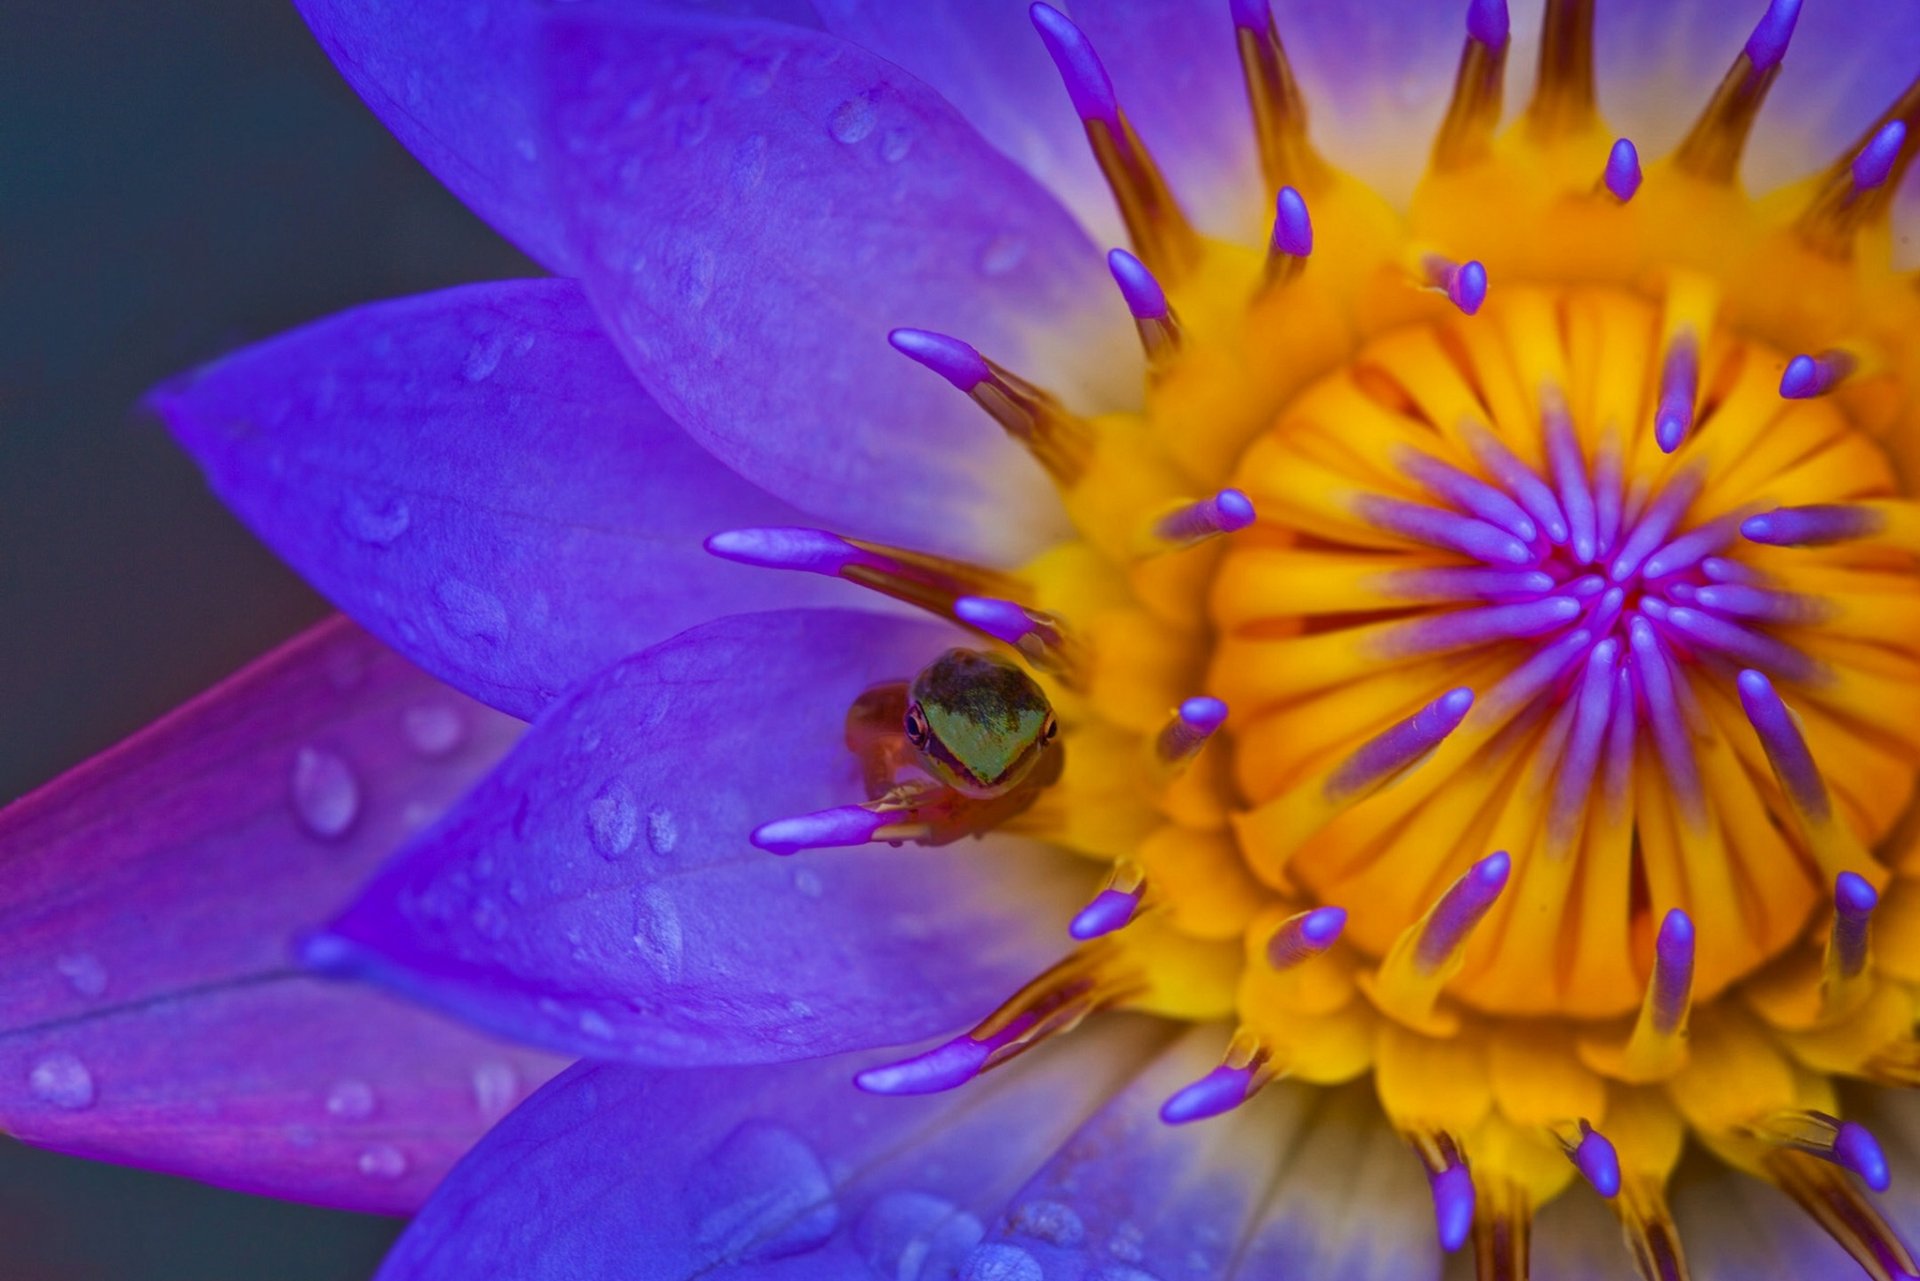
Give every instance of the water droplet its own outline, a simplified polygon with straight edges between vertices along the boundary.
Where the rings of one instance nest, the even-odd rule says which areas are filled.
[[[677,844],[678,838],[677,821],[671,811],[660,806],[650,808],[647,817],[647,837],[649,846],[656,855],[663,856],[671,854]]]
[[[997,1243],[979,1245],[967,1256],[961,1281],[1044,1281],[1044,1273],[1039,1263],[1025,1250],[1015,1246]]]
[[[360,804],[360,784],[345,760],[329,750],[303,746],[295,755],[291,780],[291,799],[298,820],[307,831],[319,838],[333,840],[343,837],[355,822]]]
[[[466,737],[467,725],[460,709],[452,704],[435,702],[418,704],[408,708],[402,713],[403,727],[408,742],[419,755],[431,759],[444,757],[458,748]]]
[[[346,533],[366,544],[382,547],[390,545],[406,531],[410,523],[410,509],[405,500],[395,496],[379,499],[356,492],[350,492],[344,498],[341,510],[341,521]]]
[[[330,1116],[344,1120],[363,1120],[371,1116],[375,1107],[375,1095],[371,1086],[361,1080],[344,1080],[335,1084],[328,1092],[325,1103],[326,1111]]]
[[[582,1032],[597,1039],[612,1040],[616,1034],[609,1021],[599,1011],[589,1008],[583,1010],[578,1014],[576,1022]]]
[[[613,778],[604,783],[587,806],[586,820],[589,836],[594,847],[604,858],[613,859],[623,856],[631,847],[638,833],[639,816],[637,803],[631,789],[623,779]]]
[[[462,363],[462,375],[469,382],[483,382],[495,372],[506,350],[509,336],[500,330],[480,335],[472,343]]]
[[[1024,1203],[1013,1212],[1010,1222],[1013,1230],[1036,1240],[1060,1247],[1072,1247],[1081,1244],[1085,1235],[1084,1226],[1078,1214],[1063,1202],[1042,1199]]]
[[[825,1244],[839,1223],[839,1212],[832,1183],[817,1153],[799,1134],[774,1122],[748,1120],[730,1133],[705,1161],[695,1164],[683,1192],[684,1206],[698,1242],[737,1262],[771,1261],[800,1254]]]
[[[525,905],[529,898],[529,890],[524,879],[517,877],[509,878],[506,888],[506,893],[509,900],[516,905]]]
[[[829,122],[829,129],[834,138],[844,144],[858,143],[872,132],[876,124],[876,114],[871,99],[864,95],[845,100],[834,110]]]
[[[77,953],[59,957],[55,962],[57,970],[66,980],[76,994],[85,997],[98,997],[104,993],[108,985],[108,977],[104,965],[91,953]]]
[[[1003,234],[992,238],[982,250],[977,261],[978,270],[986,276],[995,277],[1007,274],[1020,265],[1027,253],[1027,244],[1023,238],[1012,234]]]
[[[683,148],[691,149],[699,145],[711,132],[714,114],[706,101],[688,103],[680,112],[676,132],[677,143]]]
[[[491,941],[498,941],[508,932],[509,920],[507,912],[497,899],[487,897],[479,900],[472,909],[470,919],[474,930],[484,938]]]
[[[793,885],[800,894],[810,898],[819,898],[823,892],[823,884],[817,873],[807,868],[796,869],[793,875]]]
[[[89,1070],[79,1058],[70,1052],[56,1051],[41,1058],[32,1068],[29,1075],[30,1090],[35,1097],[58,1108],[73,1111],[84,1110],[93,1104],[96,1096],[95,1083]]]
[[[496,642],[504,638],[508,629],[508,617],[503,603],[491,592],[456,579],[445,579],[436,584],[435,593],[450,627],[457,633],[468,638]]]
[[[880,147],[880,155],[887,163],[897,163],[905,158],[911,150],[913,139],[908,130],[896,128],[887,130],[883,135]]]
[[[678,981],[682,968],[684,942],[683,931],[677,907],[670,895],[656,884],[643,887],[636,897],[633,941],[649,965],[663,982]]]
[[[776,65],[768,59],[751,58],[740,62],[735,68],[731,83],[734,94],[742,98],[753,98],[765,95],[772,86]]]
[[[879,1196],[866,1210],[853,1230],[854,1243],[878,1278],[888,1281],[927,1281],[956,1275],[968,1252],[979,1243],[985,1232],[980,1220],[944,1198],[920,1192],[896,1191]]]
[[[484,1119],[491,1121],[505,1115],[518,1101],[521,1085],[517,1072],[512,1065],[499,1061],[488,1061],[475,1066],[472,1071],[471,1078],[476,1109]]]
[[[1129,1263],[1138,1262],[1143,1256],[1142,1244],[1146,1235],[1138,1225],[1130,1221],[1123,1221],[1115,1230],[1107,1245],[1108,1252],[1114,1257]]]
[[[377,1144],[362,1151],[357,1158],[357,1167],[360,1173],[369,1177],[389,1181],[397,1180],[405,1174],[408,1168],[408,1160],[398,1149],[388,1144]]]

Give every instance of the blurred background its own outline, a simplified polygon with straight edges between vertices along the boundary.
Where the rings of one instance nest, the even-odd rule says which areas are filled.
[[[194,467],[133,406],[156,381],[231,348],[354,304],[478,279],[535,274],[535,269],[451,198],[386,134],[333,71],[287,0],[6,0],[0,20],[0,620],[0,802],[12,799],[122,737],[327,613],[324,603],[271,557],[208,495]],[[344,1280],[368,1277],[398,1224],[239,1196],[188,1182],[44,1154],[0,1139],[0,1273],[10,1281]]]

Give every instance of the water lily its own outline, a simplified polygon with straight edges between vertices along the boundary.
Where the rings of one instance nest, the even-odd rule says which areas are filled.
[[[425,1204],[383,1276],[1154,1277],[1433,1275],[1469,1247],[1482,1277],[1607,1276],[1915,1275],[1897,1228],[1920,1135],[1894,1090],[1918,1080],[1910,799],[1920,745],[1911,464],[1920,295],[1894,265],[1920,24],[1896,6],[1594,4],[1297,6],[777,4],[373,7],[309,0],[307,18],[349,79],[416,155],[556,275],[371,306],[234,355],[156,392],[152,403],[240,517],[357,621],[433,678],[532,728],[329,920],[311,882],[271,886],[275,912],[226,922],[259,948],[306,895],[305,969],[388,989],[501,1037],[582,1059],[496,1126]],[[51,846],[75,813],[132,812],[146,845],[180,839],[144,768],[171,786],[205,769],[172,749],[209,733],[247,806],[270,769],[284,829],[318,847],[402,816],[429,711],[386,739],[339,737],[360,686],[279,707],[345,643],[423,695],[430,682],[339,623],[187,715],[197,727],[88,768],[122,789],[99,798],[69,779],[12,813],[9,841]],[[57,1018],[31,1032],[37,1115],[91,1116],[179,1027],[74,1048]],[[449,1159],[340,1125],[318,1144],[365,1182]],[[368,1000],[288,970],[271,982],[348,1011]],[[149,1149],[46,1131],[47,1140],[152,1161]],[[50,932],[71,950],[122,918]],[[375,1092],[331,1089],[352,1123]],[[457,1060],[409,1051],[395,1078]],[[194,820],[225,831],[218,789]]]

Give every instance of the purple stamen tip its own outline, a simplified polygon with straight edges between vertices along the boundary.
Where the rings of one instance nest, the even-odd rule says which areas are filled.
[[[1068,92],[1076,113],[1084,120],[1100,120],[1118,133],[1120,126],[1117,101],[1110,78],[1089,40],[1071,20],[1050,5],[1035,2],[1029,9],[1030,18],[1052,58]]]
[[[1663,919],[1656,943],[1657,960],[1661,967],[1691,967],[1694,951],[1694,928],[1688,913],[1676,908],[1668,911]]]
[[[1894,120],[1881,127],[1861,150],[1852,163],[1852,174],[1855,188],[1862,191],[1878,187],[1886,182],[1903,147],[1907,129],[1904,121]]]
[[[1302,938],[1315,947],[1323,950],[1332,946],[1343,932],[1347,919],[1347,911],[1342,908],[1329,906],[1315,909],[1307,914],[1300,924]]]
[[[1604,183],[1611,194],[1622,203],[1629,201],[1640,187],[1643,176],[1637,149],[1632,141],[1624,137],[1615,141],[1610,151],[1604,175]]]
[[[1276,201],[1276,214],[1272,237],[1273,249],[1297,258],[1305,258],[1311,254],[1313,245],[1313,232],[1307,205],[1298,191],[1289,186],[1280,188]]]
[[[1270,21],[1269,0],[1230,0],[1231,21],[1238,27],[1256,32],[1264,30]]]
[[[1878,905],[1878,893],[1866,879],[1850,871],[1843,871],[1836,878],[1835,896],[1836,910],[1842,918],[1857,922],[1864,921]]]
[[[1837,504],[1777,508],[1745,519],[1740,527],[1743,536],[1756,543],[1779,546],[1820,545],[1847,540],[1874,532],[1879,526],[1879,518],[1869,510]]]
[[[975,348],[959,339],[935,332],[908,328],[898,328],[889,333],[889,342],[898,351],[943,377],[957,389],[967,393],[991,376],[991,371],[985,360]]]
[[[820,530],[795,527],[774,527],[730,530],[716,533],[705,540],[704,547],[710,554],[735,562],[762,567],[789,569],[832,575],[859,558],[860,552],[838,536]]]
[[[1211,697],[1202,696],[1187,699],[1179,707],[1179,718],[1195,732],[1202,735],[1211,735],[1223,724],[1228,714],[1228,706],[1224,701]]]
[[[1486,299],[1488,291],[1488,278],[1484,266],[1477,260],[1471,260],[1458,267],[1448,285],[1447,292],[1450,299],[1459,310],[1470,316],[1477,314]]]
[[[1148,269],[1138,258],[1124,250],[1116,248],[1110,252],[1107,259],[1110,271],[1131,313],[1138,320],[1162,320],[1168,316],[1170,308],[1164,291]]]
[[[1665,915],[1656,943],[1655,971],[1652,980],[1652,1014],[1655,1027],[1663,1033],[1670,1033],[1677,1029],[1690,1000],[1695,950],[1695,931],[1689,915],[1682,909],[1671,909]]]
[[[1397,771],[1408,768],[1433,749],[1458,727],[1473,705],[1474,692],[1464,687],[1450,691],[1361,745],[1330,777],[1325,789],[1330,797],[1347,795],[1372,786]]]
[[[1784,56],[1794,31],[1801,5],[1800,0],[1771,0],[1769,7],[1756,26],[1745,46],[1745,53],[1756,71],[1765,72],[1778,65]]]
[[[885,1095],[907,1095],[937,1093],[960,1086],[979,1074],[992,1052],[988,1045],[964,1035],[917,1056],[860,1072],[855,1078],[856,1086],[867,1093]]]
[[[1250,526],[1257,517],[1252,501],[1242,492],[1236,489],[1223,489],[1213,497],[1212,507],[1218,526],[1222,532],[1231,533]]]
[[[1279,925],[1267,942],[1267,960],[1275,970],[1284,972],[1325,952],[1338,940],[1346,924],[1347,912],[1339,907],[1322,907],[1290,918]]]
[[[1805,399],[1817,396],[1825,388],[1818,363],[1810,356],[1803,354],[1792,357],[1783,374],[1779,387],[1781,397],[1789,399]]]
[[[1611,1142],[1598,1132],[1583,1125],[1584,1134],[1571,1156],[1573,1163],[1590,1184],[1602,1197],[1611,1199],[1618,1194],[1621,1184],[1621,1173],[1616,1151]]]
[[[756,847],[778,855],[790,855],[805,849],[865,844],[894,818],[859,806],[844,806],[764,823],[750,833],[750,840]]]
[[[1497,47],[1504,44],[1509,37],[1510,23],[1506,0],[1470,0],[1467,17],[1468,36],[1473,40],[1489,47]]]
[[[1512,862],[1505,851],[1490,855],[1473,865],[1440,899],[1414,950],[1414,964],[1421,973],[1432,974],[1453,954],[1498,898],[1507,884]]]
[[[1005,643],[1016,646],[1037,627],[1026,610],[1015,602],[997,598],[963,596],[954,600],[953,611],[957,619]]]
[[[1438,1239],[1444,1251],[1451,1252],[1459,1250],[1466,1242],[1470,1234],[1474,1216],[1476,1196],[1470,1172],[1464,1165],[1454,1165],[1430,1177],[1430,1188],[1434,1208]]]
[[[1180,1125],[1222,1114],[1244,1103],[1249,1096],[1248,1088],[1253,1074],[1250,1068],[1236,1068],[1223,1064],[1213,1069],[1205,1076],[1183,1087],[1167,1099],[1160,1110],[1160,1119],[1168,1125]]]
[[[1139,902],[1138,894],[1108,888],[1100,891],[1074,918],[1068,931],[1075,940],[1085,941],[1101,937],[1119,930],[1130,922]]]
[[[1670,403],[1662,406],[1656,416],[1655,427],[1656,440],[1663,453],[1672,453],[1683,442],[1691,425],[1692,414],[1690,405],[1679,405]]]
[[[1873,1135],[1864,1127],[1849,1120],[1839,1125],[1834,1141],[1834,1154],[1837,1162],[1860,1177],[1872,1191],[1885,1192],[1890,1185],[1890,1171],[1882,1149]]]

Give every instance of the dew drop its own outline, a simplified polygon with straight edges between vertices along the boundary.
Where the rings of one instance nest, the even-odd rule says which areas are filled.
[[[858,143],[872,133],[876,123],[876,115],[872,101],[867,97],[862,96],[844,100],[834,111],[829,122],[829,129],[835,139],[844,144]]]
[[[498,597],[483,589],[456,579],[443,579],[436,585],[435,594],[449,625],[457,634],[473,639],[496,642],[504,638],[508,629],[507,612]]]
[[[395,496],[379,499],[355,492],[346,495],[341,510],[342,525],[350,536],[366,544],[381,547],[392,545],[410,526],[411,511],[405,500]]]
[[[586,822],[591,843],[603,857],[611,860],[625,855],[632,846],[638,834],[639,818],[638,806],[631,789],[623,779],[613,778],[604,783],[589,803],[586,812]]]
[[[480,382],[490,377],[496,370],[507,348],[508,338],[506,334],[496,331],[479,336],[471,345],[462,363],[462,375],[469,382]]]
[[[1016,1246],[997,1243],[988,1243],[977,1247],[967,1256],[961,1281],[1044,1281],[1044,1274],[1040,1265],[1030,1253]]]
[[[709,105],[703,101],[689,103],[680,113],[676,130],[676,140],[682,148],[691,149],[696,147],[708,137],[712,130],[713,114]]]
[[[76,994],[85,997],[97,997],[103,995],[108,985],[108,976],[104,965],[91,953],[76,953],[59,957],[55,962],[56,968]]]
[[[796,891],[808,898],[820,898],[823,892],[823,884],[817,873],[807,868],[800,868],[793,873],[793,883]]]
[[[415,752],[429,760],[445,757],[457,749],[465,739],[467,726],[460,709],[450,703],[420,703],[405,709],[402,715],[403,729],[408,742]]]
[[[775,67],[770,60],[755,58],[740,62],[734,69],[731,84],[733,92],[739,97],[748,99],[763,96],[771,89],[774,77]]]
[[[984,276],[995,277],[1005,275],[1019,266],[1026,256],[1027,244],[1023,238],[1012,234],[1002,234],[991,239],[982,250],[977,260],[978,269]]]
[[[683,1189],[683,1204],[697,1242],[737,1262],[771,1261],[807,1252],[825,1244],[839,1223],[839,1212],[829,1175],[815,1150],[796,1132],[771,1121],[745,1121],[725,1138],[705,1161],[695,1164]]]
[[[683,929],[676,904],[668,892],[656,885],[648,885],[636,895],[633,941],[645,960],[662,981],[671,983],[678,980],[682,970],[684,944]]]
[[[364,1120],[371,1116],[375,1107],[375,1095],[371,1086],[361,1080],[342,1080],[334,1085],[326,1096],[325,1107],[328,1114],[336,1119],[347,1120]]]
[[[496,1060],[484,1062],[475,1066],[470,1074],[476,1109],[483,1119],[491,1121],[505,1115],[518,1100],[521,1086],[518,1073],[510,1064]]]
[[[473,908],[470,917],[473,929],[482,937],[490,941],[498,941],[508,933],[509,921],[507,912],[497,899],[487,897],[479,900]]]
[[[68,1051],[56,1051],[41,1058],[30,1070],[29,1087],[35,1097],[58,1108],[71,1111],[85,1110],[94,1103],[96,1096],[95,1084],[90,1071],[78,1057]]]
[[[655,855],[664,856],[671,854],[677,844],[679,835],[677,821],[671,811],[662,806],[654,806],[647,813],[647,837],[649,846]]]
[[[862,1215],[853,1232],[854,1244],[876,1276],[884,1281],[927,1281],[956,1275],[968,1252],[981,1241],[985,1231],[979,1219],[944,1198],[921,1192],[893,1191],[878,1197]]]
[[[880,149],[881,158],[889,163],[897,163],[905,158],[911,150],[913,140],[911,135],[906,129],[889,129],[883,134]]]
[[[295,754],[291,780],[291,798],[296,817],[309,833],[322,839],[335,840],[344,836],[355,822],[360,806],[360,784],[343,757],[325,749],[304,746]]]
[[[360,1173],[369,1177],[387,1181],[397,1180],[407,1172],[408,1164],[406,1157],[394,1146],[387,1144],[377,1144],[362,1151],[357,1158],[357,1167]]]
[[[575,1022],[583,1033],[601,1040],[613,1040],[615,1032],[610,1022],[599,1011],[590,1008],[580,1011]]]
[[[1013,1212],[1010,1222],[1013,1230],[1039,1241],[1061,1247],[1079,1246],[1086,1236],[1081,1218],[1068,1206],[1058,1201],[1042,1199],[1024,1203]]]

